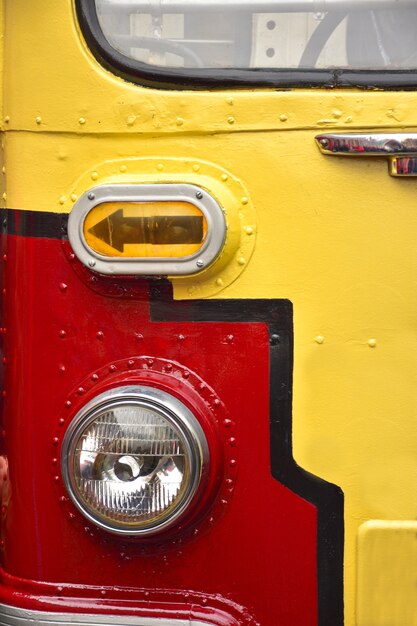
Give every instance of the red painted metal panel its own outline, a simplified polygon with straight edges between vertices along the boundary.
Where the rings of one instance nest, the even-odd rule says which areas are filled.
[[[74,610],[74,596],[93,598],[95,608],[102,592],[117,594],[110,606],[101,602],[103,611],[129,600],[131,610],[161,593],[166,603],[194,602],[203,609],[222,597],[248,611],[241,623],[250,623],[248,615],[264,626],[315,626],[317,622],[316,508],[276,481],[271,474],[269,419],[269,338],[266,323],[216,322],[151,322],[147,282],[118,281],[116,288],[111,280],[96,278],[68,256],[67,244],[53,239],[9,236],[5,266],[6,288],[3,337],[6,360],[2,448],[8,467],[2,489],[2,566],[9,575],[7,585],[25,589],[26,598],[58,595],[61,610]],[[135,540],[127,541],[94,529],[65,497],[59,469],[59,449],[66,424],[84,401],[103,388],[137,380],[167,388],[193,408],[205,424],[212,450],[218,452],[207,492],[210,502],[202,501],[187,529],[151,543]],[[31,581],[23,584],[15,576]]]

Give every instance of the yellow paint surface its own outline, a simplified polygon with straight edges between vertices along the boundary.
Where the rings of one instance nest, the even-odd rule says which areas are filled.
[[[357,626],[417,626],[417,522],[385,521],[371,521],[362,525],[359,530],[358,579],[358,609]]]
[[[71,1],[30,0],[30,20],[27,0],[12,0],[7,3],[6,20],[4,123],[7,205],[19,209],[67,212],[82,193],[102,182],[186,182],[204,187],[217,199],[228,220],[228,250],[209,272],[174,282],[176,298],[289,298],[294,304],[295,342],[294,398],[294,456],[301,467],[342,487],[345,494],[345,596],[346,626],[358,625],[356,610],[358,527],[369,519],[408,521],[417,517],[417,179],[390,178],[385,159],[347,159],[322,156],[313,137],[323,130],[417,131],[417,93],[354,90],[252,90],[203,92],[154,90],[129,84],[100,68],[86,48],[76,28]],[[227,120],[232,114],[236,123],[230,125]]]

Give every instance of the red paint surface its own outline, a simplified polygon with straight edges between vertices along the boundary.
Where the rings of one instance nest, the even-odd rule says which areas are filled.
[[[264,626],[316,626],[317,620],[316,537],[316,509],[273,479],[270,470],[269,429],[269,351],[267,326],[262,323],[150,323],[146,284],[126,285],[124,297],[110,297],[106,286],[93,289],[81,277],[91,275],[68,260],[60,241],[9,236],[5,268],[4,327],[3,340],[6,359],[3,410],[3,461],[2,516],[2,562],[6,575],[0,601],[36,608],[58,606],[60,610],[101,610],[114,612],[119,605],[129,612],[168,610],[168,615],[185,615],[189,604],[203,613],[230,603],[242,624],[258,623]],[[222,483],[211,509],[200,514],[184,537],[181,531],[150,546],[137,541],[127,541],[95,530],[69,502],[61,502],[64,493],[57,460],[65,425],[85,398],[75,390],[84,385],[86,400],[98,385],[114,385],[155,374],[128,373],[130,359],[137,359],[133,371],[140,372],[140,358],[144,356],[172,360],[192,372],[188,378],[162,378],[182,400],[196,407],[212,425],[211,446],[219,445],[219,459],[224,456],[223,471],[219,463],[210,479],[212,487],[218,479]],[[222,402],[216,407],[211,392],[201,391],[201,403],[195,387],[202,378]],[[220,619],[220,611],[213,624],[235,624]],[[93,383],[90,376],[98,370],[100,379]],[[236,442],[228,443],[230,426]],[[223,424],[227,414],[233,426]],[[232,468],[229,460],[236,458],[238,463]],[[64,408],[70,397],[71,407]]]

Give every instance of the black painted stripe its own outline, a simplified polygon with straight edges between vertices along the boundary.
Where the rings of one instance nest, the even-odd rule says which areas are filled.
[[[12,235],[16,235],[54,239],[58,239],[67,238],[67,234],[68,214],[37,211],[10,209],[0,209],[0,220],[2,227],[2,231]]]
[[[271,471],[274,478],[298,495],[316,506],[318,513],[317,546],[317,558],[319,626],[342,626],[344,622],[343,577],[344,531],[344,497],[341,488],[309,473],[297,465],[292,454],[292,383],[293,361],[293,323],[292,302],[282,299],[187,300],[174,302],[170,283],[151,285],[150,312],[152,321],[213,322],[263,322],[268,325],[270,341],[270,399]]]

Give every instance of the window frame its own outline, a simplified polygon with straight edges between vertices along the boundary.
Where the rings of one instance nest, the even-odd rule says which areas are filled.
[[[358,70],[337,68],[331,69],[315,69],[247,68],[243,69],[227,68],[188,69],[153,66],[131,58],[113,48],[102,31],[97,13],[95,0],[74,0],[78,21],[83,35],[89,48],[99,63],[111,72],[130,82],[149,87],[168,89],[188,89],[201,90],[209,88],[225,89],[251,87],[301,88],[312,87],[330,88],[341,87],[355,87],[368,89],[377,88],[389,90],[410,90],[417,89],[417,69],[391,70]]]

